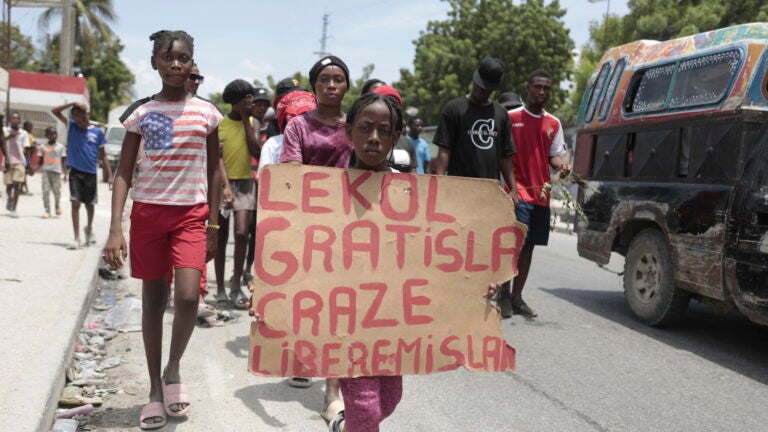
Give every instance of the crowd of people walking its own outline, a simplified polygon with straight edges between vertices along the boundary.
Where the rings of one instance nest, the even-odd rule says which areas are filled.
[[[549,197],[541,193],[543,184],[549,181],[550,169],[568,171],[562,127],[558,119],[545,111],[553,80],[545,71],[534,71],[527,79],[526,97],[504,92],[496,103],[491,96],[500,88],[506,65],[492,57],[482,59],[469,79],[470,91],[451,100],[442,111],[434,140],[438,153],[432,159],[427,141],[420,137],[424,123],[418,116],[405,116],[399,91],[376,78],[365,83],[361,95],[348,95],[351,73],[341,57],[325,55],[309,68],[309,89],[302,88],[290,77],[279,82],[273,95],[241,78],[230,82],[223,90],[223,101],[232,107],[226,115],[198,93],[204,77],[194,59],[194,39],[184,31],[160,31],[151,35],[152,49],[151,63],[163,85],[154,95],[134,101],[120,119],[127,131],[117,171],[112,175],[104,150],[104,131],[91,124],[87,107],[73,102],[53,108],[52,114],[67,126],[67,145],[60,144],[55,128],[45,129],[45,142],[37,147],[18,113],[12,114],[2,136],[8,216],[18,218],[16,207],[27,177],[42,169],[43,219],[61,215],[61,180],[69,184],[73,238],[69,248],[76,249],[94,243],[93,222],[99,159],[106,170],[112,192],[110,227],[103,260],[116,269],[129,262],[131,276],[142,280],[142,323],[149,381],[149,400],[140,413],[141,429],[156,429],[166,425],[168,417],[187,416],[192,404],[181,374],[181,361],[198,319],[216,308],[250,309],[250,293],[259,283],[252,275],[259,170],[275,162],[380,171],[390,171],[496,179],[515,203],[517,219],[529,227],[518,265],[519,273],[513,282],[489,287],[489,295],[497,294],[502,317],[518,314],[531,318],[537,315],[522,297],[535,246],[546,245],[550,228]],[[326,378],[322,415],[331,431],[379,431],[379,424],[393,413],[403,394],[401,377]],[[169,359],[162,364],[163,316],[172,290],[175,309]],[[209,306],[203,300],[207,294],[207,261],[214,259],[216,290]],[[230,229],[234,232],[234,260],[229,279],[224,265]],[[129,196],[133,200],[128,240],[123,232],[123,212]],[[296,377],[288,381],[294,387],[312,387],[312,379]],[[348,112],[341,110],[344,97],[356,98]],[[39,163],[32,167],[32,152],[40,152]],[[87,220],[81,225],[80,206],[85,206]]]

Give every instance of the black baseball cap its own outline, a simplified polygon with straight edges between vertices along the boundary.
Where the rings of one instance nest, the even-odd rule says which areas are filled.
[[[292,77],[288,77],[281,80],[276,84],[275,91],[275,96],[279,97],[287,93],[298,90],[304,90],[300,86],[298,80]]]
[[[500,95],[498,99],[498,103],[505,108],[509,110],[514,109],[523,105],[523,101],[518,94],[511,92],[505,92]]]
[[[505,65],[498,59],[489,57],[485,57],[479,64],[473,75],[473,82],[485,90],[494,90],[499,87],[503,75],[505,71]]]
[[[273,100],[273,107],[276,107],[278,102],[284,95],[294,91],[304,90],[299,84],[298,80],[292,77],[288,77],[283,79],[278,82],[275,87],[275,96]]]
[[[256,87],[253,91],[253,101],[264,100],[270,102],[272,102],[271,101],[265,88]]]

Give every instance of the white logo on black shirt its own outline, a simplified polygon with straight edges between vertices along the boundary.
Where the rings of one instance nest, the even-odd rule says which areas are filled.
[[[494,119],[477,119],[470,130],[468,132],[474,145],[478,148],[484,150],[490,149],[493,146],[495,137],[499,134],[495,130],[495,123]]]

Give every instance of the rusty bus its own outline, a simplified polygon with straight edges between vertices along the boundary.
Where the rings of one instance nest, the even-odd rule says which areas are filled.
[[[639,319],[650,325],[667,325],[681,320],[691,298],[735,307],[755,323],[768,324],[768,112],[768,23],[752,23],[707,32],[663,42],[641,40],[607,50],[600,62],[580,105],[574,171],[585,179],[578,198],[587,219],[577,225],[579,255],[602,265],[607,264],[613,251],[625,256],[624,291],[628,305]]]

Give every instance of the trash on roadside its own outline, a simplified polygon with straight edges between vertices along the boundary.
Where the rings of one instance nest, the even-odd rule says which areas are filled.
[[[116,357],[110,357],[101,361],[96,368],[97,371],[102,371],[106,369],[110,369],[120,365],[120,361],[121,362],[119,357],[115,356]]]
[[[99,271],[99,275],[102,279],[109,280],[118,280],[125,279],[126,276],[116,271],[114,271],[104,267],[100,267],[98,273]]]
[[[113,290],[105,288],[106,289],[100,289],[98,293],[91,306],[92,309],[98,311],[104,311],[108,310],[112,308],[116,305],[117,301],[115,292]]]
[[[51,432],[65,432],[88,431],[87,424],[96,407],[101,407],[104,402],[103,395],[125,393],[121,388],[107,388],[107,370],[115,368],[121,364],[120,356],[107,357],[107,342],[114,339],[121,332],[141,331],[141,302],[129,292],[119,304],[117,296],[115,283],[102,280],[96,288],[97,292],[74,344],[72,361],[65,371],[68,384],[64,389],[58,403],[59,409],[56,414],[57,419]],[[113,272],[107,273],[101,272],[102,277],[118,279],[126,277]]]
[[[59,406],[64,406],[69,407],[74,406],[78,406],[82,405],[80,398],[82,397],[82,389],[73,385],[69,385],[65,387],[59,400]]]
[[[97,396],[100,396],[108,394],[119,394],[128,393],[124,391],[124,390],[116,388],[109,388],[105,389],[94,389],[93,394]]]
[[[212,316],[202,318],[198,318],[197,323],[202,326],[205,327],[222,326],[225,322],[237,320],[241,314],[227,310],[216,310],[216,314]]]
[[[59,410],[56,415],[56,418],[63,419],[69,419],[75,416],[80,415],[85,415],[89,414],[93,411],[94,407],[91,403],[74,408],[63,410]]]
[[[87,396],[81,393],[74,395],[62,396],[59,400],[57,405],[61,408],[74,408],[90,404],[95,407],[101,406],[103,403],[103,399],[99,396]],[[79,387],[74,387],[79,390]]]
[[[76,386],[88,386],[92,385],[97,386],[106,384],[106,380],[102,379],[92,378],[84,378],[80,379],[77,379],[71,383]]]
[[[105,324],[109,325],[109,328],[114,329],[120,332],[130,332],[141,331],[141,320],[142,310],[141,301],[135,298],[128,298],[110,311],[104,319]]]
[[[99,349],[103,349],[105,346],[105,339],[101,336],[94,336],[89,339],[89,343],[88,346],[91,347],[95,346]]]
[[[76,432],[79,424],[77,420],[69,419],[57,419],[54,424],[50,432]]]

